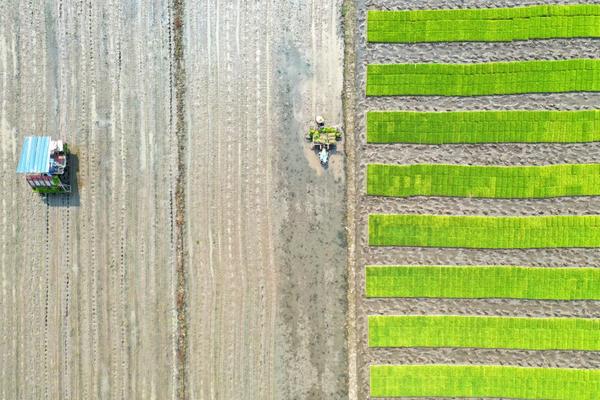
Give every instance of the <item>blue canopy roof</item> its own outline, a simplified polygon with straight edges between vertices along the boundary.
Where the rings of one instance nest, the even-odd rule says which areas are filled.
[[[17,173],[23,173],[27,174],[32,173],[48,173],[50,165],[50,137],[46,136],[40,137],[25,137],[20,158],[17,169]]]

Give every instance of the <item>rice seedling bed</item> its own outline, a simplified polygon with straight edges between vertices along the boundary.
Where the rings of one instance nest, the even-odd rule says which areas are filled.
[[[550,267],[486,266],[366,266],[366,296],[371,298],[382,297],[426,298],[500,298],[556,300],[600,300],[600,268],[566,267],[558,268]]]
[[[462,348],[493,348],[535,350],[575,350],[596,351],[600,350],[600,319],[568,318],[536,318],[461,316],[369,316],[369,347],[439,347]]]
[[[600,140],[600,111],[595,110],[577,111],[473,111],[451,112],[422,112],[400,111],[392,112],[372,111],[367,113],[367,143],[405,143],[428,144],[474,143],[508,143],[512,142],[535,143],[549,142],[560,143],[591,142]]]
[[[572,59],[570,60],[500,62],[469,64],[372,64],[367,66],[367,96],[424,95],[455,96],[499,95],[508,94],[578,92],[600,92],[600,59]]]
[[[457,216],[445,216],[410,214],[371,214],[369,218],[369,244],[373,246],[393,246],[457,248],[555,248],[600,247],[600,216],[543,216],[521,217]]]
[[[581,4],[579,5],[547,5],[507,8],[463,9],[398,11],[388,11],[372,10],[368,12],[367,36],[369,42],[402,43],[471,41],[492,42],[535,39],[600,37],[600,4]]]
[[[467,197],[484,198],[546,198],[572,196],[600,195],[600,164],[570,164],[539,166],[477,166],[433,164],[400,165],[368,164],[367,169],[367,194],[371,195],[401,197],[420,196]]]
[[[405,365],[401,366],[385,365],[375,365],[370,367],[370,383],[371,397],[457,397],[480,398],[507,398],[561,400],[596,400],[600,391],[600,370],[557,368],[538,368],[505,366],[429,365]]]

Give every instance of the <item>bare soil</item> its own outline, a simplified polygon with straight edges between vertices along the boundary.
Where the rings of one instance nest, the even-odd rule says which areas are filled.
[[[141,2],[136,0],[78,1],[0,1],[0,183],[5,192],[0,198],[0,399],[296,399],[345,398],[347,391],[346,316],[345,187],[343,145],[332,158],[328,169],[322,168],[302,137],[317,113],[336,126],[342,124],[342,58],[341,1],[268,0],[247,2],[214,0]],[[70,196],[41,197],[31,192],[23,179],[14,173],[24,135],[47,135],[65,139],[77,154],[77,191]]]

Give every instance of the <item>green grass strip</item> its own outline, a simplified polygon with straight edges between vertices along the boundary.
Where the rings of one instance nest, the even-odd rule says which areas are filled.
[[[368,337],[370,347],[421,347],[476,348],[492,348],[534,350],[575,350],[596,351],[600,350],[600,319],[568,318],[535,318],[460,316],[369,316],[368,321],[369,330]]]
[[[497,42],[536,39],[600,37],[600,5],[594,4],[578,5],[548,5],[508,8],[460,9],[397,11],[386,11],[372,10],[368,12],[368,22],[367,33],[369,42],[400,43],[473,41],[486,42]]]
[[[515,217],[461,216],[420,215],[416,214],[371,214],[369,218],[369,245],[376,246],[439,247],[446,248],[561,248],[600,247],[600,216],[549,216]]]
[[[370,389],[371,397],[450,397],[536,399],[555,400],[597,400],[600,392],[600,369],[537,368],[504,366],[429,365],[405,365],[401,366],[383,365],[370,366]]]
[[[525,93],[594,92],[600,91],[600,59],[571,59],[573,60],[503,62],[468,64],[372,64],[367,66],[367,96],[422,95],[463,96],[521,94]]]
[[[588,142],[600,141],[600,111],[596,110],[587,111],[475,111],[453,112],[367,112],[367,143],[405,143],[428,144],[472,143],[540,143],[544,142],[565,143]]]
[[[583,196],[600,195],[600,164],[570,164],[539,166],[478,166],[435,164],[398,165],[371,164],[367,165],[367,195],[402,197],[425,196],[492,198],[546,198],[570,196]]]
[[[371,298],[384,297],[425,298],[500,298],[556,300],[600,300],[600,268],[584,268],[570,267],[566,268],[546,267],[494,266],[410,266],[366,266],[366,296]]]

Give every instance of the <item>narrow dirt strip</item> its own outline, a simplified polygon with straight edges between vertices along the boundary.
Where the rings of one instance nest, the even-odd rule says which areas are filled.
[[[184,53],[184,33],[183,26],[185,5],[184,0],[174,0],[172,10],[172,30],[174,49],[174,61],[173,78],[175,85],[175,130],[177,142],[177,161],[175,203],[175,219],[176,223],[174,229],[176,256],[176,302],[177,324],[176,360],[177,372],[177,398],[182,400],[187,398],[186,388],[187,330],[187,320],[186,316],[187,308],[186,277],[186,251],[184,245],[185,221],[186,149],[185,99],[186,90],[185,83],[186,75]]]

